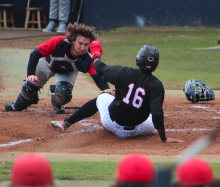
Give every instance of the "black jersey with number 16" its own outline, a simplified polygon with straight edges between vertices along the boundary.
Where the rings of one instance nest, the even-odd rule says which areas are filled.
[[[109,109],[110,116],[112,120],[117,122],[119,125],[128,127],[133,126],[140,124],[147,119],[150,113],[153,115],[163,115],[163,107],[162,109],[164,98],[164,89],[161,81],[151,74],[144,73],[138,69],[134,69],[130,67],[120,66],[109,66],[104,63],[100,60],[96,61],[94,66],[98,74],[104,77],[106,81],[114,85],[116,90],[116,95],[114,101],[110,104]]]

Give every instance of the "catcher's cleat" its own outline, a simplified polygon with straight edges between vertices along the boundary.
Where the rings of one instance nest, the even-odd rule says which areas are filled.
[[[17,111],[14,105],[14,102],[10,103],[5,103],[5,110],[8,111]]]
[[[64,114],[65,113],[65,109],[64,106],[57,106],[59,107],[53,106],[54,110],[54,113],[57,114]]]
[[[64,132],[71,124],[69,122],[65,121],[51,121],[51,124],[54,129],[60,132]]]

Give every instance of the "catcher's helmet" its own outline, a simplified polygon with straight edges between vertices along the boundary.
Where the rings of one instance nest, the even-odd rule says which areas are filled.
[[[157,67],[159,63],[159,53],[156,47],[149,45],[144,45],[137,54],[136,59],[136,65],[140,68],[144,70],[147,70],[151,72],[155,70]]]
[[[213,90],[208,87],[205,83],[199,80],[193,79],[188,81],[187,81],[183,90],[187,99],[188,100],[194,103],[202,102],[206,101],[210,101],[215,99],[215,96]]]

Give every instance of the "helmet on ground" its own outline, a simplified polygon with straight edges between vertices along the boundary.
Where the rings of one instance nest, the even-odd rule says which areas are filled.
[[[194,103],[202,102],[206,101],[210,101],[215,99],[215,96],[213,90],[207,86],[204,82],[203,82],[199,80],[194,79],[187,81],[183,90],[187,99],[188,100]]]
[[[155,46],[148,45],[144,45],[139,51],[137,54],[136,59],[136,65],[143,70],[146,70],[150,72],[154,71],[157,67],[159,63],[159,52]]]

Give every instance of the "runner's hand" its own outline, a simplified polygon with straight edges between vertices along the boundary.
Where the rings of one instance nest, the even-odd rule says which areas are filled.
[[[185,141],[183,140],[171,138],[167,138],[167,140],[163,142],[166,143],[183,143]]]

